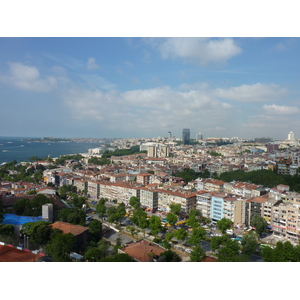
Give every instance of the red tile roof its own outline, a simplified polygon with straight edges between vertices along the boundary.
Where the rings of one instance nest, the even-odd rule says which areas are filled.
[[[124,248],[121,250],[123,251],[132,257],[141,262],[148,262],[149,258],[148,254],[152,252],[156,255],[158,256],[162,253],[166,251],[166,249],[154,243],[145,240],[141,240],[141,241],[135,243],[129,244]]]
[[[88,230],[90,230],[86,227],[85,227],[78,225],[74,225],[66,222],[62,222],[58,221],[53,224],[49,225],[53,228],[56,228],[61,230],[62,232],[66,234],[69,233],[73,234],[75,236],[79,235]]]
[[[43,255],[36,254],[22,250],[16,249],[16,248],[4,245],[0,245],[0,262],[34,262],[38,260]]]

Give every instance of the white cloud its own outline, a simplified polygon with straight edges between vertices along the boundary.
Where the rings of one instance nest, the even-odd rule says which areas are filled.
[[[266,114],[275,115],[291,115],[300,113],[300,109],[298,107],[294,106],[282,106],[274,104],[270,105],[264,105],[263,108],[265,110]]]
[[[112,90],[117,88],[117,85],[114,84],[110,82],[104,78],[94,74],[90,74],[86,75],[87,74],[80,74],[82,75],[77,75],[79,76],[90,86],[94,88],[97,88],[107,90]]]
[[[193,38],[185,37],[175,37],[171,38],[161,39],[152,38],[143,40],[154,48],[158,50],[161,54],[162,58],[166,59],[171,58],[182,58],[186,64],[192,62],[197,64],[204,65],[211,63],[224,63],[228,60],[242,52],[242,49],[236,45],[235,41],[231,38],[217,38],[219,39],[191,37]]]
[[[96,61],[94,57],[92,57],[88,59],[87,65],[87,69],[89,70],[98,69],[99,67],[96,63]]]
[[[11,85],[19,89],[41,92],[48,92],[57,86],[57,82],[56,78],[52,76],[48,76],[44,78],[41,78],[39,71],[36,67],[27,66],[21,63],[8,63],[9,67],[9,75],[3,76],[0,77],[0,81],[7,84]]]
[[[273,101],[281,96],[286,94],[287,90],[284,88],[280,88],[280,86],[273,84],[266,85],[264,84],[258,83],[253,85],[243,85],[236,87],[232,87],[228,89],[223,89],[219,88],[214,91],[214,95],[224,99],[237,101],[244,102],[264,102]]]
[[[152,132],[170,129],[171,128],[182,128],[188,122],[187,126],[198,128],[200,123],[202,127],[204,126],[216,126],[216,124],[223,124],[219,127],[225,127],[229,120],[232,113],[232,106],[226,102],[222,102],[204,93],[198,91],[180,92],[173,90],[167,86],[157,88],[144,90],[134,90],[121,93],[114,91],[103,92],[98,90],[93,92],[85,90],[74,89],[64,95],[64,99],[65,103],[73,113],[74,117],[88,122],[94,120],[101,122],[111,129],[142,131]]]
[[[82,61],[76,59],[70,56],[65,55],[57,53],[44,53],[43,56],[49,59],[67,67],[73,70],[80,70],[84,69],[85,65]]]
[[[180,90],[203,90],[207,88],[208,86],[208,84],[204,82],[196,82],[198,83],[190,84],[185,84],[187,83],[180,84],[179,89]]]

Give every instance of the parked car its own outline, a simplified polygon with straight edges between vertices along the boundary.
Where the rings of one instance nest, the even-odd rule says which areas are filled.
[[[187,248],[187,249],[184,250],[188,253],[191,253],[192,251],[192,250]]]

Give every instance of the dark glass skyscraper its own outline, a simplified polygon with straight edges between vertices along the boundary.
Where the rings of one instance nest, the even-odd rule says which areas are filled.
[[[190,130],[188,129],[183,129],[182,136],[182,141],[183,145],[189,145],[190,143]]]

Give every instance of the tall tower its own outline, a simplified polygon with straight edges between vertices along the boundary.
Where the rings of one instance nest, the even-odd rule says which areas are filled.
[[[197,141],[202,140],[203,140],[203,133],[200,132],[196,134],[196,139]]]
[[[171,132],[169,130],[168,135],[169,140],[172,136]]]
[[[288,135],[288,140],[291,140],[289,141],[294,140],[294,133],[291,131]]]
[[[182,136],[182,141],[183,145],[189,145],[190,143],[190,130],[188,129],[183,129]]]

